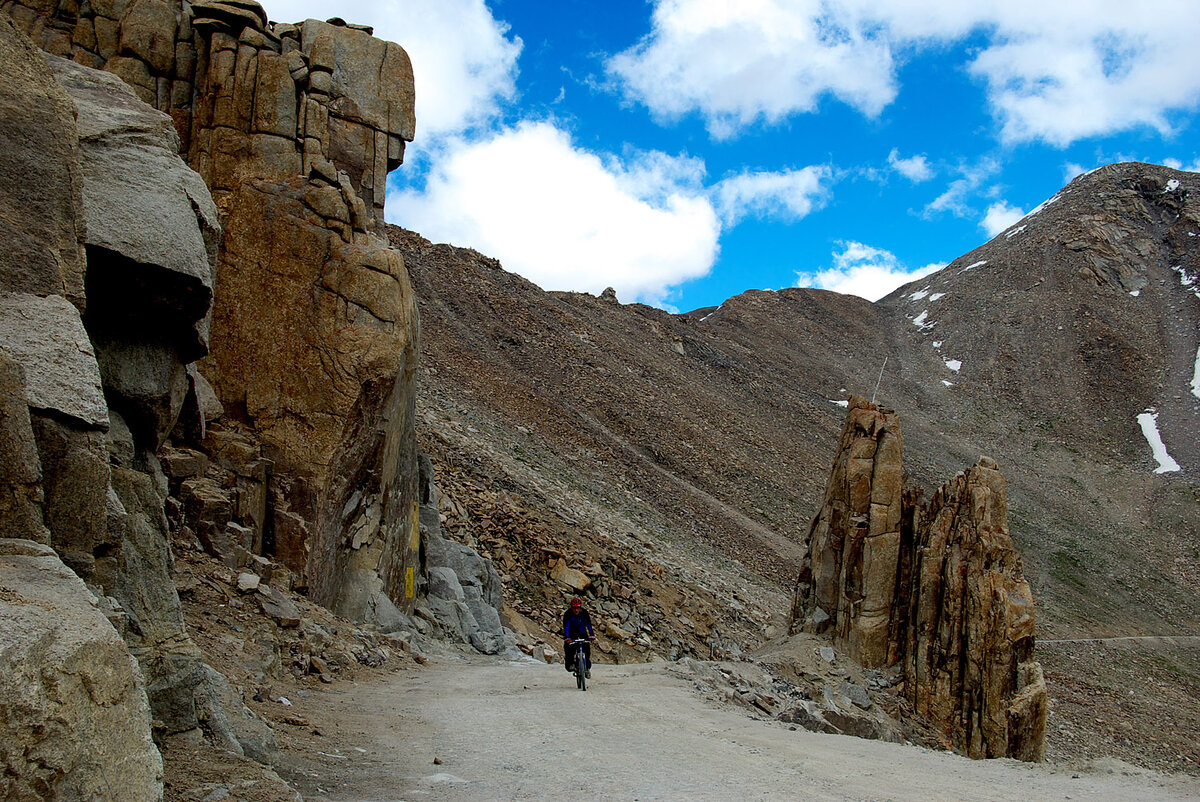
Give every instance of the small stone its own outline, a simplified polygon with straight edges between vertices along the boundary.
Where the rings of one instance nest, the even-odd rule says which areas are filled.
[[[239,593],[250,593],[259,589],[261,580],[260,577],[255,574],[247,572],[243,572],[238,575],[237,582],[237,589]]]
[[[819,652],[821,658],[831,665],[836,664],[836,656],[834,650],[828,646],[821,646]]]

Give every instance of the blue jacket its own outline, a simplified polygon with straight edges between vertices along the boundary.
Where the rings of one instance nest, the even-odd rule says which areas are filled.
[[[578,614],[574,614],[568,609],[563,618],[563,627],[564,639],[569,641],[578,638],[586,638],[594,635],[589,615],[586,610],[581,610]]]

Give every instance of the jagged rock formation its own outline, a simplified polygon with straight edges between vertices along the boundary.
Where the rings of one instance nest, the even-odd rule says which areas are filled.
[[[95,597],[49,546],[26,540],[0,539],[0,765],[0,796],[6,799],[117,799],[145,802],[162,799],[162,760],[150,736],[150,715],[137,664],[97,606]]]
[[[104,368],[108,394],[156,410],[152,424],[161,444],[187,398],[180,440],[199,446],[206,431],[199,398],[209,385],[231,415],[227,420],[254,456],[224,461],[241,478],[233,484],[255,488],[224,520],[209,520],[221,541],[229,524],[248,529],[240,548],[274,557],[300,576],[313,598],[356,620],[394,619],[395,602],[410,609],[420,575],[415,438],[411,413],[419,322],[403,262],[381,237],[386,175],[403,160],[404,144],[414,136],[412,70],[403,48],[374,38],[364,27],[308,20],[297,25],[271,24],[259,4],[245,0],[140,0],[55,7],[8,0],[0,9],[46,50],[121,77],[144,102],[171,116],[183,155],[212,191],[225,230],[220,238],[211,355],[190,374],[181,365],[205,354],[207,319],[198,326],[196,348],[180,349],[182,360],[119,370]],[[176,303],[206,303],[211,281],[198,292],[183,284],[175,289]],[[127,366],[123,351],[106,361],[101,347],[101,365]],[[204,245],[212,250],[216,221],[204,228]],[[143,421],[125,420],[133,430],[146,429]]]
[[[821,509],[813,522],[808,535],[809,549],[801,564],[792,619],[807,621],[807,630],[821,634],[831,629],[840,648],[865,667],[883,667],[896,661],[895,644],[893,639],[894,597],[901,536],[903,440],[897,415],[855,396],[850,399],[848,413]]]
[[[1035,761],[1043,759],[1048,700],[1041,668],[1033,656],[1035,633],[1033,598],[1008,530],[1005,480],[994,460],[982,456],[977,465],[944,484],[924,506],[917,493],[902,489],[903,443],[897,414],[853,395],[821,511],[814,518],[794,596],[791,631],[832,634],[835,646],[869,669],[903,665],[904,693],[918,712],[943,730],[955,748],[975,758],[1008,757]]]
[[[982,456],[976,465],[942,485],[925,506],[908,497],[912,541],[906,544],[900,566],[897,633],[903,636],[904,692],[919,713],[949,730],[955,748],[975,757],[1007,757],[1035,761],[1043,759],[1048,698],[1041,667],[1034,657],[1035,627],[1034,602],[1028,583],[1021,577],[1021,562],[1008,531],[1005,479],[994,460]]]
[[[120,505],[111,485],[105,434],[110,421],[101,384],[101,371],[79,310],[84,307],[84,183],[72,99],[54,79],[41,54],[0,19],[0,67],[8,77],[0,94],[0,127],[7,133],[0,148],[0,208],[19,211],[5,220],[21,226],[14,234],[13,246],[0,255],[0,343],[4,356],[5,450],[15,455],[14,476],[3,488],[5,509],[17,511],[18,533],[51,545],[83,580],[94,584],[100,595],[135,600],[138,582],[166,578],[165,540],[131,566],[125,559],[124,533],[108,520]],[[59,573],[55,583],[4,599],[33,625],[10,630],[14,638],[4,652],[29,663],[6,673],[13,683],[5,699],[20,708],[22,699],[59,701],[74,708],[86,740],[65,739],[59,711],[41,701],[30,705],[6,745],[32,755],[45,750],[45,775],[32,788],[67,794],[92,790],[71,783],[97,783],[89,752],[116,756],[133,748],[145,756],[129,763],[131,794],[147,799],[162,765],[150,740],[150,721],[140,677],[130,670],[126,647],[73,575],[74,585],[60,581],[68,573],[56,556],[18,550],[44,563],[46,580]],[[188,695],[195,683],[174,684],[179,673],[156,671],[172,648],[155,638],[161,621],[182,635],[182,619],[168,610],[134,604],[132,608],[146,628],[133,640],[160,701],[176,690]],[[181,732],[197,728],[195,716],[166,716]],[[45,213],[46,218],[27,226],[20,221],[28,208]],[[77,677],[41,688],[42,678],[58,674]],[[78,618],[79,632],[66,617],[82,606],[90,611]],[[55,627],[63,627],[65,649],[53,648]],[[98,663],[80,667],[78,649]],[[56,610],[41,595],[55,596],[65,609]],[[13,767],[13,775],[27,782],[25,767]],[[30,101],[39,106],[23,127]],[[105,607],[117,619],[116,601]],[[107,672],[113,679],[100,682],[94,677]],[[44,183],[27,183],[31,176],[44,178]],[[29,582],[31,568],[20,579]]]
[[[382,224],[387,173],[402,163],[405,143],[412,140],[415,126],[411,64],[402,47],[371,37],[369,28],[309,20],[297,25],[270,24],[262,7],[250,0],[155,0],[54,4],[25,0],[4,0],[0,10],[45,51],[120,76],[146,104],[173,116],[188,161],[207,181],[219,203],[246,178],[282,179],[317,173],[336,186],[339,171],[345,172],[375,223]]]

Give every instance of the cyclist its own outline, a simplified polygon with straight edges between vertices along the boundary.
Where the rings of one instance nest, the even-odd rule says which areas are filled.
[[[577,597],[572,599],[563,619],[565,667],[568,672],[573,671],[573,666],[576,646],[570,642],[574,639],[587,639],[588,643],[580,644],[584,651],[586,669],[585,676],[590,679],[590,642],[596,640],[588,612],[584,609],[582,600]]]

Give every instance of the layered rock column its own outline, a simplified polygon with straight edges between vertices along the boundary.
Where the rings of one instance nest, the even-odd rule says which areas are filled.
[[[977,465],[947,481],[915,515],[911,583],[897,601],[908,604],[908,621],[903,648],[905,693],[919,713],[947,728],[955,748],[975,757],[1010,757],[1033,761],[1043,760],[1048,697],[1040,665],[1034,660],[1035,622],[1033,598],[1008,529],[1005,480],[994,461],[982,456]]]
[[[897,415],[856,396],[850,399],[846,422],[823,505],[812,524],[793,603],[791,630],[831,634],[837,647],[866,667],[902,666],[903,692],[918,712],[942,730],[955,748],[975,758],[1008,757],[1034,761],[1043,759],[1048,697],[1040,665],[1034,659],[1035,623],[1032,595],[1008,530],[1005,481],[995,462],[987,457],[940,488],[926,505],[918,493],[902,488],[902,443]]]
[[[822,507],[810,528],[808,552],[803,561],[795,595],[792,618],[796,628],[815,633],[832,632],[836,645],[866,667],[882,667],[895,661],[895,646],[889,642],[900,540],[903,441],[897,414],[875,406],[859,395],[849,398],[848,413]]]

